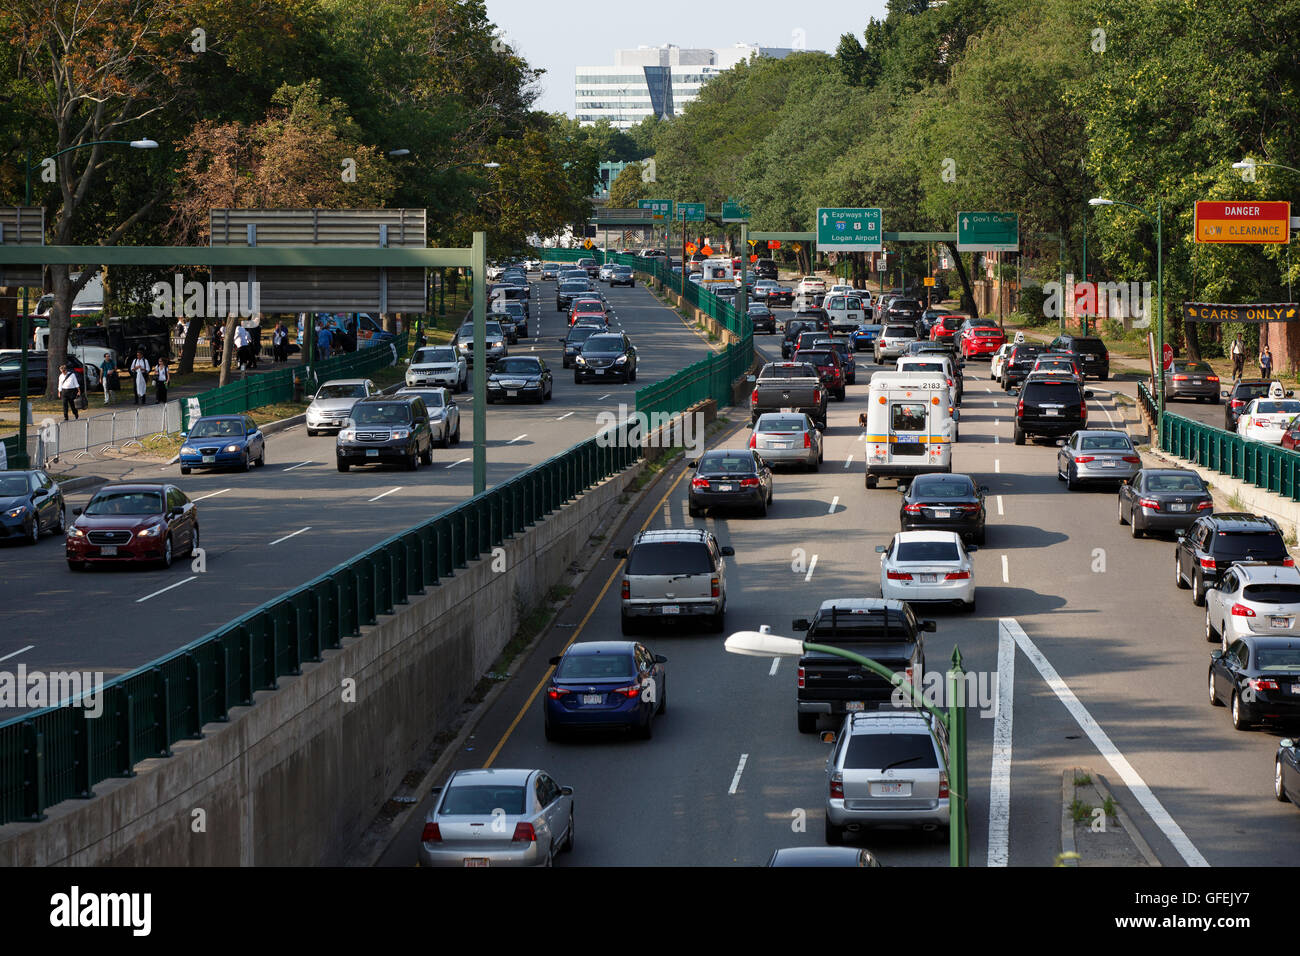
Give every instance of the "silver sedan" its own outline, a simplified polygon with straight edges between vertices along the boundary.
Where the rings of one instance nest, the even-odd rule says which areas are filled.
[[[750,445],[768,465],[790,464],[803,466],[817,472],[823,458],[823,438],[805,413],[767,413],[761,415],[754,425]]]
[[[435,804],[426,817],[418,854],[420,866],[551,866],[555,853],[573,849],[574,804],[572,787],[561,787],[542,770],[510,769],[464,770],[455,772],[444,787],[434,789]]]
[[[1058,453],[1057,478],[1066,482],[1069,489],[1074,490],[1084,481],[1129,481],[1141,470],[1141,460],[1127,433],[1117,430],[1088,429],[1074,432]]]

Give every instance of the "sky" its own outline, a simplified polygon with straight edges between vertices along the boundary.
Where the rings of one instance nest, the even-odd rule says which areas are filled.
[[[860,41],[869,18],[883,19],[887,0],[802,6],[789,0],[748,0],[743,4],[702,3],[697,0],[658,0],[653,4],[582,4],[567,0],[486,0],[487,12],[502,36],[532,67],[547,70],[541,80],[536,109],[573,115],[575,66],[613,64],[615,50],[672,43],[680,47],[729,47],[740,42],[787,48],[800,46],[833,53],[843,32],[853,33]]]

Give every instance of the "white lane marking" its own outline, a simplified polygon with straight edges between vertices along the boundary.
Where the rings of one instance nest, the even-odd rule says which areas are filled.
[[[1009,577],[1008,558],[1006,554],[1001,555],[1002,577],[1004,583],[1009,583]]]
[[[805,583],[810,581],[816,564],[818,559],[818,555],[814,554],[811,559],[808,569],[805,576]]]
[[[999,403],[997,400],[994,400],[993,403],[994,407],[998,407]]]
[[[369,502],[373,502],[385,497],[402,489],[403,486],[398,486],[387,491],[368,500]]]
[[[672,527],[672,519],[669,502],[665,499],[663,506],[663,520],[666,527]]]
[[[847,456],[844,466],[846,470],[850,468],[854,456],[851,454]]]
[[[1209,867],[1208,862],[1160,802],[1142,778],[1132,766],[1016,621],[1008,618],[999,621],[1013,636],[1020,648],[1033,663],[1045,681],[1054,692],[1150,817],[1189,866]]]
[[[1000,473],[1000,459],[995,459],[995,473]]]
[[[997,691],[992,762],[991,767],[987,867],[1008,866],[1009,850],[1010,797],[1013,733],[1013,699],[1015,655],[1016,651],[1014,638],[1003,622],[999,623],[999,637]]]
[[[600,396],[597,400],[597,401],[601,401],[611,396],[612,393],[607,393],[607,394]]]
[[[839,496],[834,496],[831,504],[827,514],[834,513],[839,501]]]
[[[35,645],[28,645],[0,658],[0,662],[7,660],[18,655],[34,648]]]
[[[992,394],[991,390],[991,387],[985,386],[984,390],[988,393]]]
[[[779,667],[780,657],[773,657],[772,664],[769,672],[769,676],[775,676]]]
[[[272,546],[281,542],[289,539],[310,530],[311,526],[307,526],[299,530],[275,540],[271,542],[269,546]]]
[[[193,498],[192,500],[196,502],[222,494],[232,490],[231,488],[226,488]]]
[[[141,603],[189,582],[197,579],[197,575],[193,575],[189,577],[138,599],[135,603]]]
[[[292,470],[302,467],[309,464],[311,464],[314,462],[310,461],[305,461],[293,466],[284,469],[285,472]]]
[[[557,421],[565,419],[576,413],[573,411],[568,412],[563,415],[557,417]]]
[[[995,433],[994,438],[995,443],[999,443],[1000,445],[1000,436]]]
[[[730,795],[734,795],[738,787],[748,756],[748,754],[741,754],[739,764],[728,792]]]
[[[1003,507],[1003,497],[1000,495],[996,496],[999,517],[1004,515]]]
[[[512,444],[519,441],[525,437],[527,433],[524,433],[506,443],[508,444]]]
[[[1114,420],[1108,409],[1107,409],[1098,402],[1094,401],[1092,404],[1103,412],[1106,416],[1110,424],[1114,427]]]

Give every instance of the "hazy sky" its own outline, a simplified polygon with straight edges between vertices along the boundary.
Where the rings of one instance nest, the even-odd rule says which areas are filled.
[[[701,2],[697,0],[658,0],[654,3],[589,4],[563,0],[486,0],[487,12],[507,42],[534,67],[545,69],[537,108],[572,115],[574,107],[574,70],[575,66],[612,64],[615,49],[671,43],[681,47],[729,47],[740,41],[774,47],[795,47],[799,30],[806,49],[833,52],[845,31],[861,37],[869,18],[884,18],[886,0],[801,6],[789,0],[747,0],[742,4]]]

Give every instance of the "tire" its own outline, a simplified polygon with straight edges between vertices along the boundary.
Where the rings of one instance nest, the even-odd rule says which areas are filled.
[[[163,569],[171,569],[174,560],[172,539],[169,533],[164,541],[164,547],[163,556],[160,561],[160,564]]]
[[[247,473],[250,469],[250,461],[246,453],[245,453],[237,470],[242,473]]]
[[[974,613],[977,605],[977,600],[974,596],[971,601],[962,604],[962,611],[965,613]]]
[[[798,729],[800,733],[815,733],[817,729],[817,714],[805,714],[801,713],[797,715]]]
[[[878,476],[867,474],[865,478],[865,487],[869,490],[877,488],[878,484]]]
[[[688,501],[688,514],[690,517],[697,518],[703,516],[703,511]]]
[[[1290,800],[1286,794],[1283,784],[1282,764],[1280,759],[1275,759],[1274,790],[1275,798],[1280,802],[1286,803]]]
[[[86,565],[85,561],[69,560],[67,562],[69,569],[74,572],[81,572],[86,569]]]
[[[1144,531],[1139,525],[1137,515],[1135,512],[1130,518],[1129,522],[1131,533],[1131,537],[1135,539],[1141,539],[1144,535]]]
[[[429,447],[420,458],[421,465],[430,466],[433,464],[433,445],[431,440]]]
[[[410,471],[416,471],[419,466],[419,458],[417,449],[412,451],[405,462],[405,470]]]
[[[1074,475],[1072,467],[1071,470],[1067,471],[1066,480],[1067,490],[1072,492],[1077,490],[1079,488],[1079,484]]]
[[[572,852],[574,845],[574,815],[571,807],[569,818],[569,823],[565,839],[560,848],[560,852],[568,853]]]
[[[350,467],[349,463],[343,460],[339,460],[337,463],[337,471],[344,473],[348,472]]]
[[[1059,459],[1058,460],[1058,466],[1056,472],[1056,476],[1059,481],[1066,481],[1065,476],[1062,472],[1060,468]]]
[[[1203,576],[1199,570],[1193,572],[1192,593],[1193,604],[1198,607],[1205,607],[1205,588]]]
[[[185,466],[181,466],[180,471],[181,475],[187,475],[191,474],[192,468]]]
[[[1177,553],[1175,562],[1176,568],[1176,584],[1179,589],[1186,590],[1191,586],[1184,580],[1182,574],[1181,555]]]
[[[768,510],[769,502],[766,498],[756,507],[757,517],[763,518],[767,516]]]
[[[839,402],[844,402],[846,398],[846,390],[842,387],[836,391],[836,397]]]
[[[1117,498],[1118,523],[1123,526],[1129,523],[1124,517],[1122,501]]]
[[[65,535],[67,525],[66,518],[66,503],[60,500],[58,512],[58,520],[56,525],[55,532],[60,535]]]
[[[711,616],[709,623],[709,630],[714,633],[722,633],[725,628],[725,605],[723,609]]]
[[[265,449],[264,443],[259,456],[256,460],[257,468],[264,468],[266,464],[265,458],[266,454]]]
[[[1216,643],[1222,640],[1221,636],[1213,627],[1210,618],[1208,606],[1207,605],[1205,617],[1205,634],[1207,642]]]
[[[1100,380],[1105,381],[1109,379],[1109,370],[1103,372],[1099,376]]]
[[[825,820],[825,841],[828,845],[835,846],[843,845],[844,835],[844,830],[830,822],[828,816]]]
[[[631,382],[635,382],[637,379],[637,372],[634,366],[629,374],[628,381]]]
[[[461,439],[460,430],[460,425],[458,420],[456,429],[452,437],[452,445],[459,445]]]
[[[1017,425],[1014,432],[1014,443],[1017,445],[1025,445],[1025,432]]]
[[[625,614],[621,616],[621,633],[625,636],[635,635],[638,631],[638,623],[635,619]]]
[[[1219,698],[1215,689],[1213,669],[1208,670],[1208,682],[1207,680],[1209,700],[1212,707],[1223,707],[1223,703]]]
[[[662,687],[659,705],[656,713],[660,715],[664,714],[666,710],[666,683],[661,681]]]
[[[1232,724],[1234,729],[1240,731],[1250,731],[1253,727],[1253,722],[1243,714],[1239,691],[1234,689],[1231,701],[1231,708]]]
[[[644,740],[649,740],[653,738],[653,711],[647,718],[644,725],[638,729],[637,736]]]
[[[34,546],[39,542],[40,534],[40,525],[39,516],[37,513],[33,518],[30,531],[24,538],[25,543],[30,546]]]
[[[314,437],[318,434],[317,430],[311,428],[307,428],[306,433],[309,437]],[[183,471],[184,474],[184,468]]]
[[[986,528],[981,527],[981,529],[975,537],[974,541],[977,546],[982,547],[986,545]]]
[[[582,385],[582,380],[579,375],[575,372],[574,379],[574,385]]]

